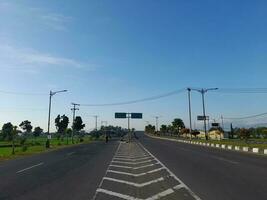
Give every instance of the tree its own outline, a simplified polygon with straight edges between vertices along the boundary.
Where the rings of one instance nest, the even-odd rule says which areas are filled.
[[[186,128],[182,128],[181,130],[181,134],[186,136],[187,138],[187,136],[190,132],[190,129]]]
[[[145,127],[145,132],[150,134],[154,134],[155,132],[155,126],[153,126],[150,124]]]
[[[59,140],[61,136],[63,140],[64,135],[69,123],[69,118],[67,116],[63,115],[62,116],[58,115],[55,120],[55,124],[57,129],[58,134],[58,138]]]
[[[168,129],[167,130],[167,125],[162,124],[160,128],[160,132],[164,134],[166,134]]]
[[[73,128],[74,130],[79,132],[81,130],[85,127],[85,123],[84,125],[82,119],[80,116],[77,116],[74,121]]]
[[[12,140],[12,133],[13,127],[12,123],[8,122],[9,123],[5,123],[2,128],[2,131],[1,131],[3,139]]]
[[[22,130],[24,130],[26,134],[29,133],[31,133],[33,127],[32,126],[30,121],[26,120],[20,123],[22,124],[18,125],[20,126]]]
[[[185,126],[183,120],[179,118],[175,118],[172,123],[173,129],[174,127],[174,131],[177,135],[181,129],[184,128],[185,128]]]
[[[245,128],[240,128],[242,129],[239,129],[237,134],[238,134],[241,139],[245,139],[246,142],[249,138],[250,136],[250,130]]]
[[[200,132],[196,130],[194,130],[194,132],[193,130],[191,134],[195,137],[200,134]]]
[[[34,137],[38,137],[43,133],[43,129],[38,126],[39,127],[35,127],[33,133]]]

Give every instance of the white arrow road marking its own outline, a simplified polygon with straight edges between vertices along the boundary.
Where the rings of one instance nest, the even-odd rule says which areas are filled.
[[[122,180],[118,179],[116,179],[108,177],[105,177],[102,179],[111,181],[125,184],[137,187],[142,187],[155,183],[162,181],[164,181],[164,179],[165,178],[161,177],[157,179],[154,179],[154,180],[139,184],[140,183],[136,183]]]
[[[155,160],[151,159],[150,160],[138,162],[132,162],[118,161],[114,161],[114,160],[111,162],[116,163],[127,164],[134,165],[146,163],[154,161]]]
[[[162,167],[154,170],[153,170],[143,173],[136,174],[124,172],[112,170],[108,170],[107,172],[113,173],[126,175],[131,176],[138,177],[153,173],[160,171],[166,168]]]
[[[153,166],[158,164],[160,163],[154,163],[156,164],[151,164],[138,167],[133,167],[118,165],[112,165],[114,164],[108,165],[112,167],[124,168],[128,169],[132,169],[137,170],[135,169],[140,169]]]
[[[15,173],[20,173],[33,168],[44,164],[42,161],[41,163],[31,166],[21,170],[20,170]]]

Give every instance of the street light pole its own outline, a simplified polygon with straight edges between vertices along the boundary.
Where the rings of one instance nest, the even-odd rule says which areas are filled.
[[[49,109],[48,118],[48,122],[47,137],[46,148],[50,148],[50,141],[51,137],[50,132],[50,123],[51,119],[50,121],[51,115],[51,106],[52,96],[53,96],[58,93],[65,92],[67,92],[67,90],[64,90],[53,92],[50,90],[49,97]]]
[[[206,120],[207,116],[206,118],[205,103],[205,96],[204,98],[205,93],[211,90],[218,90],[218,88],[209,88],[195,89],[191,88],[191,90],[194,90],[200,92],[202,96],[202,103],[203,109],[203,113],[204,121],[203,119],[204,123],[205,135],[206,140],[208,140],[207,127]]]
[[[189,116],[190,130],[190,139],[192,139],[192,121],[191,106],[191,88],[187,88],[188,92],[188,101],[189,105],[188,103],[189,107]]]

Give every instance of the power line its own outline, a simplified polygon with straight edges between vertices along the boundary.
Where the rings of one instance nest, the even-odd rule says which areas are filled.
[[[224,117],[224,119],[237,120],[247,119],[254,118],[267,115],[267,112],[266,112],[264,113],[263,113],[252,115],[241,117]]]
[[[159,99],[170,96],[184,92],[185,92],[185,88],[184,88],[177,90],[167,93],[155,96],[145,98],[141,99],[134,100],[122,102],[111,103],[97,104],[79,104],[82,106],[113,106],[124,105],[137,103]]]
[[[213,92],[222,93],[238,94],[246,93],[245,94],[253,93],[251,94],[256,93],[262,94],[263,93],[267,93],[267,88],[219,88],[219,90]]]

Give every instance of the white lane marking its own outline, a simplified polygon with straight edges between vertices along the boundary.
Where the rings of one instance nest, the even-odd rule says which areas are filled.
[[[154,163],[156,164],[151,164],[138,167],[133,167],[118,165],[114,165],[112,164],[108,166],[112,167],[116,167],[121,168],[132,169],[137,170],[135,169],[140,169],[153,166],[158,164],[160,163]]]
[[[118,158],[129,159],[138,159],[150,157],[149,155],[141,156],[121,156],[115,155],[114,158]]]
[[[125,184],[137,187],[144,187],[148,185],[162,181],[164,181],[164,178],[162,177],[156,179],[143,183],[136,183],[122,180],[108,177],[105,177],[102,179],[111,181]]]
[[[164,191],[153,196],[146,199],[147,200],[155,200],[160,199],[160,198],[168,195],[174,193],[174,190],[172,189],[168,189]]]
[[[114,161],[114,160],[111,162],[116,163],[126,164],[135,165],[139,164],[148,163],[153,161],[155,160],[151,159],[150,160],[138,162],[132,162],[118,161]]]
[[[67,153],[67,156],[73,155],[75,152],[69,152],[71,153]]]
[[[166,168],[162,167],[154,170],[153,170],[143,173],[136,174],[132,173],[122,172],[123,171],[108,170],[108,172],[113,173],[125,175],[131,176],[138,177],[153,173],[160,171]]]
[[[108,195],[117,197],[122,199],[129,200],[143,200],[138,198],[137,198],[127,195],[111,191],[99,188],[98,190],[97,188],[96,194],[100,192],[103,193],[107,194]]]
[[[120,142],[115,153],[115,156],[119,150],[120,147],[122,143]],[[98,187],[98,188],[102,188],[101,187],[103,183],[104,180],[103,177]],[[91,199],[95,200],[96,199],[97,191],[96,192],[93,198]],[[105,173],[105,177],[106,176],[108,172],[107,171],[109,168],[109,166]],[[111,161],[112,161],[111,159],[110,163],[111,165]]]
[[[171,176],[179,182],[182,184],[180,185],[187,189],[190,194],[197,200],[201,200],[201,198],[196,195],[188,186],[184,183],[172,172],[160,161],[151,153],[139,142],[138,143],[140,146],[142,148],[150,155],[161,165],[166,168],[166,169]]]
[[[197,153],[200,154],[202,156],[206,156],[214,159],[226,162],[233,164],[239,164],[239,162],[234,161],[227,159],[226,159],[222,157],[210,155],[208,155]],[[180,147],[177,147],[180,149],[184,151],[196,153],[196,152],[191,150]]]
[[[15,173],[20,173],[33,168],[36,167],[37,167],[44,164],[42,161],[41,163],[31,166],[21,170],[20,170]]]
[[[119,158],[115,157],[114,158],[113,160],[117,160],[128,161],[134,161],[132,162],[143,160],[149,159],[152,157],[148,156],[147,157],[136,159],[123,158]]]
[[[156,200],[168,195],[174,193],[174,190],[179,190],[177,189],[184,188],[180,186],[182,185],[178,185],[172,188],[170,188],[164,191],[150,197],[145,199],[142,199],[138,198],[123,194],[111,191],[104,189],[100,189],[102,188],[97,189],[97,194],[98,192],[102,193],[112,196],[114,196],[122,199],[129,200]]]
[[[215,156],[209,156],[209,157],[222,161],[227,162],[233,164],[239,164],[239,162],[234,161],[226,159],[221,157]]]

